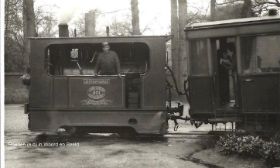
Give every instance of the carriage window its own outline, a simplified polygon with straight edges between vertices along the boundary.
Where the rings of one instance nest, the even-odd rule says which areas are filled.
[[[58,76],[62,75],[66,76],[71,75],[95,75],[95,67],[97,60],[97,58],[102,51],[102,46],[100,42],[95,44],[55,44],[51,45],[47,48],[46,55],[46,68],[49,74]],[[149,49],[147,45],[143,43],[110,43],[110,50],[115,51],[119,57],[121,70],[121,74],[134,73],[138,73],[143,74],[148,70],[149,64]]]
[[[279,46],[280,42],[280,35],[270,35],[268,36],[243,37],[241,39],[241,49],[242,63],[243,73],[254,73],[273,72],[280,72],[280,50]]]
[[[204,38],[203,40],[195,40],[191,41],[190,46],[191,52],[190,56],[191,64],[190,66],[192,75],[207,75],[208,73],[208,64],[207,47],[207,42]]]

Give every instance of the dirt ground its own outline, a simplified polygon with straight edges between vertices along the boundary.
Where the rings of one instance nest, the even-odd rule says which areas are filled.
[[[122,139],[116,134],[92,134],[82,137],[66,137],[60,138],[54,135],[48,135],[46,141],[37,141],[43,136],[38,133],[34,133],[27,130],[27,115],[24,114],[22,105],[7,105],[5,108],[5,162],[6,168],[23,168],[27,167],[46,168],[58,167],[61,168],[93,168],[118,168],[129,167],[140,168],[144,167],[177,168],[203,168],[208,167],[212,168],[227,167],[261,167],[265,166],[262,161],[255,159],[245,159],[235,156],[223,156],[214,148],[210,148],[213,144],[213,136],[207,134],[211,129],[211,125],[205,125],[198,129],[196,129],[188,123],[181,122],[178,132],[173,131],[172,123],[170,123],[170,133],[161,138],[137,138],[133,140]]]

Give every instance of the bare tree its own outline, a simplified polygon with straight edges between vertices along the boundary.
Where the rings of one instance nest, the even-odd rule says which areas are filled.
[[[84,19],[85,25],[84,23],[85,27],[85,36],[95,36],[96,34],[96,11],[94,10],[92,10],[87,13],[85,13],[85,21]]]
[[[85,26],[86,28],[85,24],[85,20],[84,15],[80,15],[80,17],[75,21],[73,25],[76,30],[76,33],[77,37],[82,37],[86,35],[85,30]],[[72,36],[74,36],[73,34]],[[96,34],[96,31],[95,32]]]
[[[272,7],[280,9],[280,1],[278,0],[223,0],[225,1],[216,4],[216,6],[220,10],[216,10],[219,16],[218,20],[221,19],[241,18],[265,15],[267,13],[268,9]]]
[[[237,3],[243,2],[245,0],[224,0],[224,1],[217,4],[215,5],[225,5]]]
[[[186,68],[187,63],[187,59],[186,54],[187,56],[184,27],[187,25],[187,1],[185,0],[171,0],[171,33],[172,37],[171,42],[172,65],[172,69],[174,73],[175,77],[177,81],[182,81],[183,77],[187,75],[187,66]],[[178,82],[178,87],[180,88],[183,86],[179,85],[183,82]]]
[[[189,25],[190,25],[194,23],[205,22],[209,21],[209,19],[206,14],[201,13],[199,12],[195,12],[195,13],[191,11],[188,12],[187,21],[186,21],[188,26]]]
[[[138,4],[138,0],[131,0],[131,6],[132,22],[132,34],[135,35],[139,35],[141,34],[140,30],[139,21],[139,13]]]
[[[115,36],[127,36],[132,35],[131,24],[129,22],[125,21],[120,22],[115,19],[110,26],[110,30],[112,35]]]
[[[175,78],[178,79],[179,77],[179,64],[178,66],[179,60],[179,26],[178,9],[178,5],[177,0],[170,0],[171,4],[171,34],[172,38],[171,41],[171,45],[172,63],[172,69],[175,75]]]
[[[264,4],[270,5],[277,6],[275,7],[280,7],[280,0],[255,0],[255,3],[258,5],[266,5]]]
[[[244,1],[241,11],[241,16],[242,18],[253,17],[254,15],[253,11],[252,10],[252,1],[250,0],[244,0]]]
[[[58,21],[55,17],[54,13],[48,8],[52,8],[53,9],[57,7],[55,5],[51,5],[53,6],[49,6],[47,9],[43,9],[47,6],[39,6],[35,9],[34,10],[35,14],[35,18],[36,32],[37,32],[39,37],[54,37],[57,32],[56,28],[57,28],[56,26],[58,22]]]
[[[22,71],[23,69],[23,46],[22,27],[22,19],[21,15],[22,11],[22,0],[5,0],[5,55],[5,72],[15,72]]]
[[[214,21],[216,18],[216,0],[211,0],[210,5],[210,16],[212,21]]]
[[[29,43],[28,37],[35,37],[36,35],[35,18],[34,8],[34,4],[33,0],[23,0],[23,26],[24,44],[24,55],[23,53],[24,59],[24,63],[27,68],[29,65],[30,45],[30,41]]]
[[[187,75],[187,55],[185,34],[184,29],[187,24],[187,0],[178,0],[179,8],[179,58],[178,62],[179,60],[178,66],[179,64],[178,70],[179,68],[179,74],[178,81],[183,81],[184,77],[188,76]],[[179,87],[182,88],[182,82],[179,82]]]
[[[274,8],[278,8],[279,10],[280,6],[280,1],[278,0],[254,0],[253,6],[253,10],[256,15],[262,15],[266,13],[268,13],[268,11],[271,7]]]

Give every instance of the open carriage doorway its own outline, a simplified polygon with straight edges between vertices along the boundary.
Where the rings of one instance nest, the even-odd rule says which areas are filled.
[[[221,38],[211,39],[212,56],[214,65],[213,69],[214,73],[213,72],[215,90],[216,94],[216,101],[215,103],[217,108],[220,109],[225,110],[232,109],[238,106],[237,95],[237,77],[236,44],[236,39],[232,37],[225,37]]]

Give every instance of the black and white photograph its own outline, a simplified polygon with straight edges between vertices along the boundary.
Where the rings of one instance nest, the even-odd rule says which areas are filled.
[[[1,37],[0,42],[1,66],[1,168],[170,168],[280,168],[280,0],[1,0]]]

